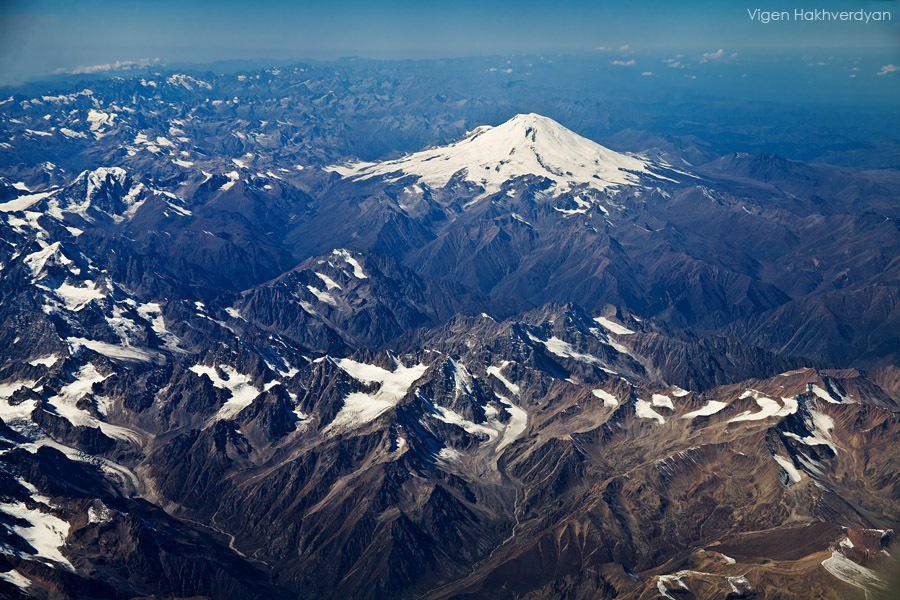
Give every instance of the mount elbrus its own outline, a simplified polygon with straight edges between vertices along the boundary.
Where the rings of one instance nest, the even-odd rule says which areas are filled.
[[[684,156],[616,153],[539,114],[520,114],[496,126],[479,126],[457,141],[371,163],[340,154],[340,111],[362,111],[381,92],[364,81],[318,94],[297,70],[276,78],[172,75],[92,81],[92,89],[0,101],[5,140],[0,146],[0,347],[0,596],[11,598],[209,597],[214,598],[860,598],[887,587],[888,548],[900,511],[900,370],[898,180],[878,172],[807,164],[765,155],[733,154],[691,163]]]

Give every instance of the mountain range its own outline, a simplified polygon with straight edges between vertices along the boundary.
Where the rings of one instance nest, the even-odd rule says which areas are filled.
[[[361,158],[350,151],[398,99],[398,80],[377,71],[330,80],[315,68],[302,65],[229,74],[166,72],[117,78],[0,101],[0,520],[0,596],[12,598],[627,598],[861,598],[887,589],[900,497],[897,443],[900,426],[900,178],[895,170],[838,166],[741,151],[718,154],[702,141],[667,138],[662,144],[613,150],[549,117],[527,111],[492,118],[506,108],[490,98],[421,100],[425,118],[382,120],[386,137]],[[618,142],[661,139],[625,131]],[[368,119],[357,130],[347,113]]]

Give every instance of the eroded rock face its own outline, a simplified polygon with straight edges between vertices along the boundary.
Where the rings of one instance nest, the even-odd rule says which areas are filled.
[[[71,150],[66,169],[34,160],[0,183],[0,596],[51,598],[209,597],[214,598],[843,598],[881,589],[900,506],[895,324],[897,231],[889,214],[897,189],[890,180],[765,156],[726,156],[689,172],[658,160],[612,152],[546,119],[531,114],[402,159],[344,166],[324,144],[338,134],[316,131],[311,148],[287,134],[250,135],[251,122],[199,97],[234,91],[230,83],[181,75],[157,90],[135,95],[137,81],[106,82],[95,104],[76,94],[49,119],[93,145]],[[308,103],[273,79],[265,97]],[[839,201],[850,187],[868,195],[865,206]],[[274,121],[287,116],[281,103],[259,108]],[[156,103],[165,97],[173,113],[161,117]],[[238,136],[212,135],[225,122]],[[133,109],[109,116],[115,102]],[[466,167],[449,172],[433,160]],[[848,258],[841,243],[860,250]]]

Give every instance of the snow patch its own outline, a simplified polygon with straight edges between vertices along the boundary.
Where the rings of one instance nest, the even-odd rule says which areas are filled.
[[[605,406],[612,408],[618,407],[619,403],[618,399],[613,395],[606,391],[602,389],[593,389],[592,394],[596,397],[602,400]]]
[[[710,416],[719,412],[728,406],[727,403],[719,401],[709,401],[706,406],[694,411],[685,414],[680,418],[687,419],[692,419],[698,417],[703,417]]]
[[[651,402],[644,400],[636,400],[635,405],[635,413],[638,418],[657,420],[660,425],[665,424],[665,418],[651,408]]]
[[[336,289],[341,290],[341,286],[332,279],[326,275],[317,272],[313,273],[326,285],[326,290]]]
[[[601,325],[609,331],[617,335],[627,335],[634,334],[635,332],[603,316],[594,318],[594,321]]]
[[[378,390],[373,393],[355,392],[348,395],[344,400],[344,405],[326,429],[326,432],[338,427],[357,427],[373,420],[397,404],[408,392],[412,384],[424,374],[428,367],[422,363],[407,367],[398,361],[395,370],[391,372],[379,366],[356,362],[350,359],[340,359],[336,364],[352,377],[366,383],[375,383],[379,385]]]
[[[24,591],[31,585],[31,580],[20,574],[16,569],[4,572],[0,572],[0,579],[1,579],[19,588]]]
[[[660,394],[653,394],[651,398],[651,402],[652,406],[659,407],[663,407],[673,411],[675,410],[672,400],[668,396]]]
[[[830,392],[822,388],[816,384],[810,384],[807,389],[818,397],[830,403],[836,404],[849,403],[853,403],[852,399],[841,396],[839,394]]]
[[[358,261],[354,258],[348,250],[342,249],[334,249],[332,254],[340,257],[352,267],[354,276],[359,279],[366,279],[368,278]]]
[[[438,452],[437,458],[441,461],[447,463],[456,462],[463,456],[460,452],[454,449],[448,447],[444,447]]]
[[[55,294],[63,300],[68,310],[76,312],[82,309],[93,300],[98,300],[103,298],[107,295],[102,291],[97,289],[94,282],[88,281],[83,288],[64,283],[54,290]]]
[[[787,474],[792,482],[797,483],[801,481],[801,475],[794,465],[792,461],[780,455],[773,455],[774,460],[778,463]]]
[[[10,516],[26,521],[28,525],[8,525],[8,527],[27,542],[36,552],[35,556],[46,561],[57,563],[74,572],[74,567],[62,554],[60,550],[64,545],[69,532],[69,523],[51,514],[35,509],[31,509],[21,502],[0,503],[0,511]],[[0,551],[7,554],[20,554],[13,551],[10,547],[2,545]]]
[[[180,346],[180,339],[167,329],[162,313],[161,306],[157,303],[145,303],[137,306],[137,311],[140,316],[150,322],[152,329],[170,352],[186,352]]]
[[[118,345],[82,338],[69,338],[66,340],[69,345],[72,353],[77,353],[81,347],[85,347],[110,358],[118,359],[127,361],[148,362],[160,358],[158,353],[150,349],[137,347],[126,345]]]
[[[520,387],[507,379],[502,373],[502,369],[506,367],[509,363],[509,361],[503,361],[499,367],[495,366],[487,367],[486,372],[491,375],[492,375],[496,378],[511,392],[516,396],[520,396]]]
[[[232,171],[224,174],[230,180],[220,187],[220,191],[226,191],[233,187],[236,181],[240,179],[240,174],[236,171]]]
[[[561,357],[574,359],[583,362],[591,364],[601,365],[602,361],[594,356],[578,352],[571,344],[554,336],[545,341],[538,338],[529,332],[528,336],[530,340],[544,345],[551,353]]]
[[[319,290],[311,285],[307,285],[306,287],[320,302],[324,302],[331,305],[336,306],[337,302],[333,296],[328,292]]]
[[[874,571],[861,566],[852,561],[836,550],[834,550],[831,557],[821,563],[824,568],[832,575],[838,579],[856,587],[864,589],[880,589],[884,588],[884,584]]]
[[[757,412],[746,411],[728,421],[728,423],[746,421],[759,421],[778,414],[783,407],[776,401],[766,397],[755,390],[748,390],[739,397],[742,399],[752,396],[761,409]]]
[[[39,358],[29,361],[28,365],[35,366],[39,366],[52,367],[61,357],[54,355],[50,355],[50,356]]]
[[[503,404],[510,416],[503,433],[503,437],[497,448],[498,452],[520,437],[522,433],[526,430],[528,422],[528,413],[523,409],[504,398],[498,396],[499,400]]]
[[[203,365],[195,365],[188,369],[199,376],[207,375],[215,387],[228,390],[232,395],[219,410],[213,420],[229,419],[235,416],[255,399],[263,391],[250,384],[250,376],[240,373],[234,368],[226,364],[220,364],[219,369],[225,374],[226,378],[222,378],[214,367]]]

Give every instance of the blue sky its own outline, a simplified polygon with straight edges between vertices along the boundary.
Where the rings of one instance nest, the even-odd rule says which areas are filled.
[[[815,49],[876,48],[897,58],[893,63],[900,65],[900,2],[885,0],[819,0],[812,2],[646,0],[642,2],[497,0],[432,2],[407,0],[259,1],[212,1],[0,0],[0,84],[50,73],[57,70],[148,58],[169,62],[249,58],[303,58],[328,59],[352,55],[374,58],[425,58],[523,53],[589,53],[595,48],[629,46],[633,52],[704,53],[722,48],[743,53],[770,48],[794,53]],[[892,10],[894,20],[891,24],[761,23],[750,21],[746,9],[789,9],[804,6],[852,10]]]

